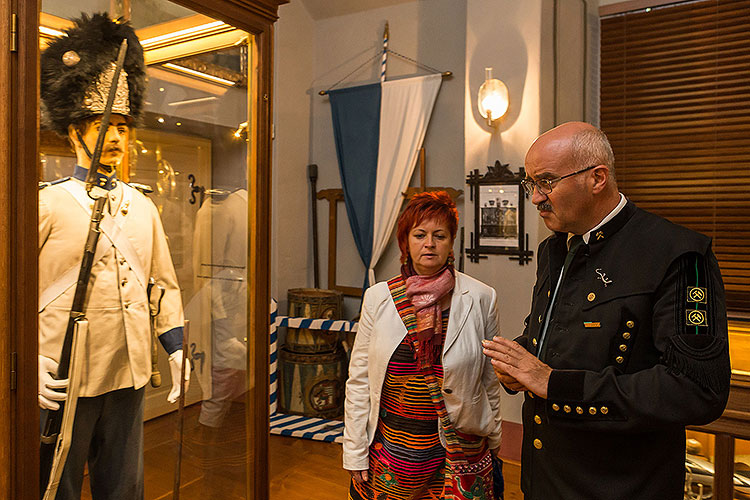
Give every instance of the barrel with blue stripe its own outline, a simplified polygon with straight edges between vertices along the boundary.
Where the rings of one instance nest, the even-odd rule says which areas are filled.
[[[340,291],[309,288],[288,289],[289,316],[332,320],[341,318],[343,295]],[[338,337],[336,332],[306,328],[289,328],[286,337],[286,346],[289,351],[299,353],[330,353],[334,351],[337,345]]]
[[[343,415],[344,392],[347,370],[347,357],[339,346],[331,353],[311,354],[297,353],[290,351],[286,346],[279,350],[279,394],[278,405],[281,413],[329,419],[333,419]]]

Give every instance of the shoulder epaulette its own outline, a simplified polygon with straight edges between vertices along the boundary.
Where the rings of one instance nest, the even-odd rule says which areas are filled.
[[[139,183],[130,182],[125,184],[136,189],[142,193],[142,194],[146,195],[153,192],[153,188],[151,186]]]
[[[63,178],[48,182],[39,182],[39,190],[41,190],[49,186],[58,184],[66,181],[72,178],[68,176]]]

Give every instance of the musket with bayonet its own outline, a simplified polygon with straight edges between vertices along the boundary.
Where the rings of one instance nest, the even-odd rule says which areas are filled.
[[[97,173],[105,138],[109,127],[111,112],[117,91],[117,87],[127,51],[127,39],[122,39],[105,109],[102,115],[98,136],[85,183],[88,196],[95,200],[89,225],[89,230],[85,246],[68,323],[64,339],[57,372],[54,377],[59,380],[69,378],[68,388],[65,401],[60,403],[60,410],[48,411],[42,430],[40,452],[40,483],[41,497],[45,500],[54,500],[70,446],[74,419],[82,373],[81,351],[88,333],[88,323],[85,317],[86,296],[94,258],[100,234],[100,226],[104,213],[107,197],[107,191],[96,185]]]

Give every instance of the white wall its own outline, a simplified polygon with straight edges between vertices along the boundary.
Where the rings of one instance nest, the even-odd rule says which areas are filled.
[[[468,0],[465,112],[465,169],[467,173],[476,168],[482,173],[486,172],[486,166],[498,160],[509,164],[514,172],[522,167],[526,150],[540,131],[540,77],[542,0]],[[535,278],[536,254],[530,264],[521,266],[504,255],[490,255],[478,263],[467,263],[465,269],[467,273],[494,287],[498,293],[501,334],[511,340],[522,333],[523,321],[530,308],[531,289]],[[488,127],[476,109],[476,95],[484,79],[484,69],[488,66],[494,68],[493,76],[505,82],[508,87],[511,104],[508,112],[496,129]],[[525,209],[530,248],[536,252],[539,236],[536,209],[531,203],[527,201]],[[520,423],[521,396],[505,396],[503,403],[504,419]],[[473,203],[467,198],[465,202],[466,240],[473,229]]]
[[[315,24],[302,2],[296,1],[282,6],[280,10],[281,16],[275,30],[274,117],[272,196],[271,293],[280,303],[280,311],[286,312],[286,293],[289,288],[312,287],[312,259],[310,189],[307,177],[307,166],[311,161],[309,108],[310,104],[310,84],[313,73]]]

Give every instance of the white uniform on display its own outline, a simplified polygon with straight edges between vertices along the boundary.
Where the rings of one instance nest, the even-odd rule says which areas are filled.
[[[151,276],[165,291],[156,321],[156,334],[161,335],[183,326],[183,315],[181,297],[165,234],[156,208],[152,202],[137,190],[120,181],[115,181],[115,187],[109,191],[109,209],[103,223],[95,261],[92,267],[86,312],[90,339],[86,352],[82,385],[79,390],[80,397],[89,397],[128,387],[138,389],[146,385],[151,375],[151,338],[148,297],[145,289]],[[39,193],[39,354],[58,362],[68,321],[88,228],[93,201],[87,195],[83,182],[74,178],[45,187]]]
[[[204,393],[199,422],[209,427],[221,427],[232,402],[247,390],[247,350],[245,338],[247,334],[247,190],[240,189],[223,196],[213,196],[204,202],[197,213],[193,241],[195,251],[193,261],[194,273],[197,291],[186,307],[188,317],[193,325],[199,325],[193,338],[196,345],[195,364],[196,375]]]

